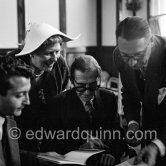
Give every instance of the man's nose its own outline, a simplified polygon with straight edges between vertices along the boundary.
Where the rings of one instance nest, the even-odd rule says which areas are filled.
[[[30,100],[28,92],[26,95],[25,93],[25,97],[23,103],[26,105],[30,105]]]
[[[129,66],[135,66],[137,64],[137,60],[133,59],[130,59],[128,62]]]
[[[84,93],[85,94],[90,94],[92,92],[87,88]]]

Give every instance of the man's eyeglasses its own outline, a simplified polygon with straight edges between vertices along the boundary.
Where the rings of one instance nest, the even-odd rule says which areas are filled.
[[[98,85],[97,81],[87,84],[81,83],[76,82],[76,80],[73,81],[78,85],[73,88],[75,88],[77,92],[85,92],[86,90],[93,91],[94,91],[100,87],[100,85]],[[88,86],[88,87],[85,86],[89,85]]]
[[[146,56],[147,49],[149,44],[148,44],[144,50],[133,54],[132,56],[122,52],[119,50],[119,51],[121,55],[121,56],[125,62],[129,62],[130,60],[134,60],[138,61],[143,60],[144,56]]]

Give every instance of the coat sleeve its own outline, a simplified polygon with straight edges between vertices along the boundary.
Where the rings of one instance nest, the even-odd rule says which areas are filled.
[[[140,101],[136,100],[138,99],[133,98],[131,94],[123,87],[122,90],[122,99],[123,109],[125,116],[126,119],[128,123],[131,121],[136,121],[136,122],[140,123],[140,115],[141,105]]]

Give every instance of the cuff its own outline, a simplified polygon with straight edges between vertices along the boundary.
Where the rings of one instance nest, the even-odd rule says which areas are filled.
[[[166,151],[164,150],[166,150],[165,145],[162,143],[163,142],[158,139],[156,139],[152,141],[153,143],[157,145],[157,146],[159,150],[161,158],[162,157],[165,155]]]

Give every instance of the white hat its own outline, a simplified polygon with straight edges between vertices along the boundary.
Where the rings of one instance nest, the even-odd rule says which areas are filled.
[[[64,43],[65,42],[71,41],[77,39],[80,35],[75,38],[70,37],[63,33],[57,29],[48,24],[44,23],[32,23],[29,29],[28,31],[27,29],[25,40],[24,46],[21,52],[17,54],[16,55],[16,56],[20,56],[28,54],[34,51],[45,41],[50,37],[54,35],[60,35],[63,39]]]

